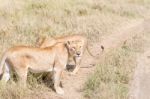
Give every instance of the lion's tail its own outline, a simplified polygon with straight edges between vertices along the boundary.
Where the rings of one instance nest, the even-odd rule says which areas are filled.
[[[92,54],[89,48],[88,44],[85,46],[88,48],[86,48],[90,56],[91,56],[95,58],[99,58],[99,57]],[[102,54],[104,51],[104,47],[105,46],[101,45],[101,50]]]

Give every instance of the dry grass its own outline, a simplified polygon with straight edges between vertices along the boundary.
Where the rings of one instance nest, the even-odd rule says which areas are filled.
[[[150,41],[149,38],[150,37],[149,32],[145,32],[138,35],[137,35],[128,41],[126,43],[116,50],[113,50],[105,56],[99,65],[98,63],[96,70],[92,76],[91,75],[85,85],[85,97],[92,99],[128,99],[129,96],[130,82],[132,80],[134,68],[136,67],[136,63],[137,55],[144,52],[145,47],[149,47],[146,45],[148,45]]]
[[[148,1],[143,2],[139,0],[135,0],[133,1],[131,0],[123,1],[118,0],[116,3],[116,0],[93,0],[85,0],[87,1],[81,0],[74,0],[76,1],[70,0],[37,0],[39,1],[31,0],[4,0],[6,1],[1,0],[0,9],[0,36],[1,52],[2,52],[7,48],[13,45],[25,44],[32,45],[35,40],[37,35],[62,35],[76,33],[85,33],[86,35],[90,35],[90,36],[92,40],[99,39],[103,36],[107,34],[110,34],[114,28],[133,19],[145,17],[147,12],[149,11],[148,8],[149,8]]]
[[[47,99],[48,97],[52,95],[52,93],[50,92],[54,91],[53,89],[53,85],[52,81],[46,81],[46,82],[41,79],[42,77],[38,75],[42,75],[41,74],[37,75],[29,74],[31,75],[28,75],[27,87],[26,88],[20,85],[15,81],[13,80],[15,79],[12,79],[6,84],[2,82],[0,82],[0,99],[33,99],[31,98],[35,99],[39,99],[39,97],[42,97],[43,99]],[[37,79],[38,78],[40,79]]]
[[[0,0],[0,50],[0,55],[8,48],[15,45],[32,45],[34,46],[37,36],[42,35],[50,36],[65,35],[77,33],[83,33],[88,36],[91,41],[98,41],[105,35],[111,34],[114,29],[119,26],[129,22],[132,20],[135,20],[139,18],[145,18],[150,11],[150,4],[149,0]],[[5,88],[0,90],[0,98],[7,99],[12,97],[12,99],[20,99],[21,97],[28,96],[28,91],[34,91],[35,93],[42,90],[48,91],[47,87],[37,83],[37,86],[42,86],[42,88],[37,88],[33,85],[33,89],[28,89],[27,93],[22,93],[21,88],[16,89],[16,85],[11,84]],[[113,79],[106,76],[112,72],[108,68],[112,69],[113,64],[109,65],[104,64],[100,67],[107,66],[98,73],[102,78],[108,78],[102,82],[108,82]],[[123,59],[131,52],[125,52],[129,49],[121,48],[117,50],[121,53],[116,55],[112,54],[108,55],[117,59],[120,55],[124,54]],[[119,79],[115,82],[119,82],[122,78],[123,79],[128,81],[128,77],[124,79],[125,78],[121,76],[125,73],[123,66],[117,69],[121,74],[112,74]],[[88,87],[95,88],[95,86],[101,86],[101,83],[97,83],[97,85],[92,85]],[[104,76],[103,71],[107,70],[111,72]],[[119,85],[114,83],[114,86],[121,88],[118,86],[126,86],[124,85]],[[109,59],[108,63],[114,62],[115,60]],[[103,87],[110,87],[104,84]],[[125,90],[124,89],[116,89],[119,90]],[[35,92],[34,88],[37,90]],[[112,91],[114,90],[109,90]]]

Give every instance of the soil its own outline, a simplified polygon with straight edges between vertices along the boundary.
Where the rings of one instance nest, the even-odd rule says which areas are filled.
[[[136,66],[133,78],[133,82],[132,80],[131,84],[130,94],[129,98],[132,99],[150,99],[150,84],[149,86],[150,82],[150,46],[149,42],[150,44],[149,36],[146,36],[145,39],[147,39],[147,42],[145,42],[143,47],[144,51],[144,52],[137,56],[137,66]],[[146,20],[145,22],[144,20],[143,29],[144,29],[143,31],[148,34],[150,31],[150,20]]]

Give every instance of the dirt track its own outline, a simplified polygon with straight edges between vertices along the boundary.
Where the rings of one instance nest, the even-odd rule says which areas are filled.
[[[149,96],[150,90],[150,85],[149,87],[150,81],[150,48],[148,51],[141,55],[139,57],[137,60],[137,64],[138,62],[134,77],[134,80],[132,86],[132,90],[130,99],[150,99],[150,94]]]
[[[134,75],[133,80],[131,84],[130,97],[128,98],[133,99],[150,99],[150,85],[149,87],[150,81],[150,47],[149,42],[150,44],[149,35],[145,35],[145,40],[146,38],[147,42],[146,41],[143,47],[144,51],[144,52],[137,56],[137,64]],[[150,20],[146,20],[143,25],[144,30],[142,31],[148,34],[150,31]]]

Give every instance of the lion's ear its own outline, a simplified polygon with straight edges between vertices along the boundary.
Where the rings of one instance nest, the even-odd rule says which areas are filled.
[[[66,41],[65,45],[66,43],[66,45],[70,45],[70,41]]]
[[[65,46],[70,47],[71,42],[70,41],[66,41],[65,44]]]

